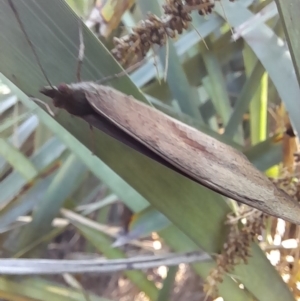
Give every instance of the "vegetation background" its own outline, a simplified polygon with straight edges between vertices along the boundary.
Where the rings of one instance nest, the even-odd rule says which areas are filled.
[[[54,119],[26,95],[34,95],[46,83],[34,56],[6,0],[0,0],[0,76],[1,84],[0,121],[0,232],[1,258],[34,258],[37,265],[43,268],[40,258],[58,259],[54,269],[63,267],[62,259],[93,259],[103,256],[109,259],[197,251],[207,256],[193,265],[182,264],[169,268],[163,264],[156,268],[100,274],[81,273],[46,276],[17,276],[25,267],[15,266],[15,276],[0,276],[0,299],[8,300],[205,300],[209,292],[211,300],[299,300],[299,228],[280,219],[267,217],[265,229],[261,229],[261,215],[245,218],[246,230],[257,225],[260,232],[255,243],[235,226],[225,225],[230,212],[241,218],[239,205],[173,172],[130,149],[117,141],[97,132],[94,136],[98,156],[91,155],[92,142],[88,125],[62,111]],[[242,151],[257,168],[276,180],[278,184],[289,188],[296,199],[298,194],[297,162],[294,155],[297,151],[297,142],[292,129],[299,133],[300,127],[298,42],[299,37],[296,13],[300,8],[297,0],[283,1],[268,1],[240,0],[233,2],[221,0],[209,16],[199,16],[197,11],[192,12],[192,26],[165,46],[149,52],[145,63],[127,76],[112,80],[109,85],[140,100],[149,102],[158,109]],[[126,34],[150,11],[160,17],[163,1],[155,0],[52,0],[13,1],[52,84],[75,82],[79,43],[78,15],[86,25],[83,29],[85,50],[81,79],[94,80],[117,73],[121,68],[106,49],[113,49],[113,37]],[[222,262],[228,270],[220,271],[220,258],[232,259],[232,264]],[[232,247],[230,252],[224,248],[224,242]],[[111,247],[116,238],[120,247]],[[31,265],[26,267],[29,274],[35,267]],[[237,235],[230,241],[232,230]],[[121,229],[130,231],[125,235]],[[224,257],[215,257],[220,252]]]

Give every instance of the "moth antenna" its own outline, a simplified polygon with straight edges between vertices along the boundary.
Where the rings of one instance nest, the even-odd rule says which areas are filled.
[[[167,80],[168,71],[169,61],[169,42],[168,37],[167,35],[166,42],[166,47],[165,62],[164,78],[165,83]]]
[[[81,72],[84,56],[85,49],[83,33],[82,22],[81,18],[78,22],[79,24],[79,50],[77,62],[77,73],[76,71],[77,77],[77,81],[80,82],[81,82]]]
[[[55,89],[51,83],[41,63],[34,46],[31,41],[25,29],[24,25],[21,20],[17,10],[15,6],[14,5],[12,0],[7,0],[9,5],[13,12],[22,31],[25,36],[26,40],[30,47],[40,68],[47,82],[52,89]]]
[[[36,98],[31,97],[31,99],[35,102],[39,103],[45,106],[48,112],[51,116],[55,117],[55,116],[54,112],[53,112],[48,104],[41,100]]]
[[[145,63],[146,59],[147,58],[144,58],[126,69],[116,74],[108,76],[97,81],[95,82],[98,84],[103,84],[108,81],[113,79],[122,77],[123,76],[128,75],[128,73],[143,65]]]
[[[222,3],[222,1],[220,1],[220,5],[222,9],[224,16],[224,17],[226,21],[230,26],[230,30],[232,35],[232,37],[234,37],[234,33],[233,29],[229,23],[228,20],[224,7]],[[235,41],[236,41],[235,37],[234,40]]]
[[[196,32],[199,36],[203,42],[207,50],[209,50],[209,48],[205,40],[198,30],[197,29],[193,24],[192,22],[191,25]]]
[[[103,84],[108,81],[113,79],[121,77],[125,75],[128,75],[128,73],[143,65],[145,63],[146,59],[147,58],[144,58],[142,59],[136,63],[124,70],[119,73],[109,76],[106,77],[95,82],[98,84]],[[154,106],[148,98],[147,97],[147,101],[151,107],[155,108]],[[155,55],[154,58],[155,60]]]

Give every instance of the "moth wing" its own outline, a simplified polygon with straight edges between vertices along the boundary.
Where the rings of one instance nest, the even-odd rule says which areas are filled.
[[[295,204],[288,195],[278,190],[269,179],[254,167],[245,156],[233,148],[187,125],[120,92],[105,86],[93,85],[93,88],[86,92],[87,99],[96,112],[104,116],[125,132],[133,137],[173,165],[187,174],[197,182],[226,196],[276,216],[283,216],[282,204],[289,206],[291,212],[294,216],[293,222],[299,218],[300,207]],[[286,218],[291,220],[290,215]]]

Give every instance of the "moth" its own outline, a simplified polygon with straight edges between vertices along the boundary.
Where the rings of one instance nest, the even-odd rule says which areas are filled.
[[[287,194],[280,190],[263,174],[254,167],[244,155],[237,150],[141,102],[110,87],[99,85],[93,82],[83,82],[71,84],[61,84],[57,88],[45,87],[41,90],[43,94],[53,99],[54,105],[84,119],[91,115],[97,116],[95,118],[108,120],[111,124],[161,158],[166,166],[202,185],[207,187],[223,195],[272,215],[283,217],[295,223],[299,223],[300,207]]]
[[[300,224],[300,206],[296,203],[284,192],[280,190],[262,173],[255,168],[244,155],[235,149],[141,102],[110,87],[91,82],[79,82],[70,84],[61,84],[56,87],[48,86],[43,88],[39,91],[53,100],[54,106],[65,110],[71,114],[81,118],[90,123],[94,121],[92,125],[124,143],[188,178],[223,195],[256,208],[266,213]]]

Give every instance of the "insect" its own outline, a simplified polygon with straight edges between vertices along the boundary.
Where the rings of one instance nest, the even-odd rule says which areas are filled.
[[[269,214],[277,216],[299,224],[300,208],[287,194],[280,190],[263,174],[255,168],[243,154],[231,147],[141,102],[110,87],[91,82],[80,82],[69,84],[61,84],[56,87],[51,85],[41,89],[41,93],[51,98],[55,106],[83,119],[93,126],[101,130],[124,143],[190,179],[223,195],[261,210]]]
[[[50,87],[43,88],[42,93],[53,98],[54,104],[65,109],[70,113],[84,118],[90,114],[94,114],[109,121],[124,133],[130,136],[167,162],[168,167],[205,186],[228,197],[257,208],[270,214],[280,214],[275,212],[269,200],[280,202],[287,202],[295,212],[299,210],[297,205],[283,192],[278,190],[262,173],[255,169],[245,156],[238,151],[193,128],[158,111],[112,88],[95,84],[91,82],[83,82],[69,85],[62,84],[55,90]]]

